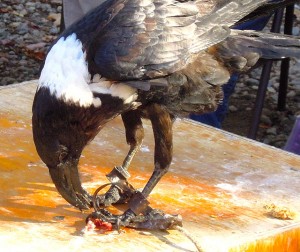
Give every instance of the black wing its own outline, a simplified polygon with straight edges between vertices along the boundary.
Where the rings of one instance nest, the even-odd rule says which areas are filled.
[[[88,14],[76,24],[66,31],[65,35],[75,32],[84,44],[89,62],[89,69],[92,74],[98,73],[103,76],[112,80],[127,80],[148,79],[162,77],[181,69],[189,62],[193,60],[194,55],[225,39],[230,33],[229,27],[268,0],[242,0],[238,1],[210,0],[182,1],[174,0],[108,0]]]

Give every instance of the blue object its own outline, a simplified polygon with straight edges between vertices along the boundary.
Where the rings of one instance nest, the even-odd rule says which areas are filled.
[[[284,148],[284,150],[300,155],[300,118],[299,116],[297,117],[292,130],[290,134],[286,144]]]
[[[221,125],[225,118],[226,114],[228,110],[228,104],[230,95],[234,92],[235,86],[238,79],[238,74],[233,74],[227,84],[223,85],[222,89],[223,87],[224,96],[222,104],[220,104],[215,112],[207,113],[199,115],[193,114],[190,115],[191,120],[192,119],[203,123],[217,128],[221,128]]]

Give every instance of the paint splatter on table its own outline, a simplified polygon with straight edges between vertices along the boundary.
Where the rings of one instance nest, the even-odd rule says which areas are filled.
[[[157,186],[149,199],[152,207],[159,208],[171,214],[181,214],[184,221],[184,227],[194,236],[205,251],[300,251],[300,245],[300,157],[226,132],[186,120],[176,120],[174,127],[174,157],[170,171]],[[47,169],[36,153],[32,138],[31,127],[31,109],[33,97],[36,87],[35,81],[0,88],[0,234],[1,247],[8,251],[55,251],[97,251],[101,250],[114,251],[131,251],[137,247],[144,251],[196,251],[195,245],[179,231],[171,230],[167,232],[153,231],[149,232],[126,229],[120,234],[113,232],[105,234],[84,233],[86,212],[82,213],[69,205],[60,197],[50,179]],[[107,183],[105,176],[115,165],[120,165],[128,150],[121,120],[117,118],[106,126],[89,146],[84,150],[80,165],[81,177],[87,190],[92,192],[102,184]],[[146,136],[141,150],[134,159],[130,169],[131,175],[130,182],[137,188],[143,187],[152,172],[153,152],[153,140],[151,125],[145,121]],[[270,216],[266,209],[267,204],[291,211],[293,217],[284,220]]]

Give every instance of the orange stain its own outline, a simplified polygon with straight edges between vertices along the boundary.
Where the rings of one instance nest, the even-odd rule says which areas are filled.
[[[284,252],[296,252],[300,251],[300,230],[299,228],[297,229],[289,230],[273,236],[258,240],[254,242],[240,246],[241,247],[231,249],[230,252],[241,252],[239,251],[248,252],[268,252],[272,251],[277,252],[277,251]]]
[[[2,140],[0,144],[0,166],[2,175],[0,179],[0,189],[6,196],[0,200],[2,202],[0,211],[3,216],[13,215],[18,218],[22,218],[36,220],[46,216],[51,219],[57,212],[56,208],[67,203],[57,194],[56,190],[49,177],[48,170],[40,160],[37,154],[33,143],[31,129],[30,120],[17,122],[10,119],[1,115],[0,125],[2,134]],[[195,186],[195,180],[185,177],[179,177],[168,175],[163,178],[154,191],[150,198],[151,206],[155,208],[159,208],[169,213],[177,214],[181,214],[188,220],[201,221],[201,215],[208,215],[215,219],[234,218],[236,214],[228,210],[220,210],[230,196],[218,189],[212,186],[197,182],[197,186]],[[80,171],[82,175],[82,179],[84,183],[93,182],[88,189],[91,193],[99,186],[108,182],[104,175],[110,172],[111,167],[99,167],[99,165],[105,157],[95,156],[94,152],[87,148],[80,163]],[[138,171],[134,170],[131,175],[130,182],[137,188],[143,188],[152,172]],[[189,207],[185,208],[188,201]]]
[[[0,220],[4,221],[49,222],[57,222],[62,221],[68,226],[79,230],[83,228],[85,224],[84,220],[87,215],[68,205],[57,192],[51,180],[47,169],[38,156],[33,144],[30,117],[23,121],[15,121],[8,115],[0,114],[0,131],[1,135],[0,148]],[[184,220],[200,223],[211,222],[217,227],[220,223],[227,220],[235,220],[249,210],[231,203],[231,195],[225,191],[212,185],[208,181],[198,180],[184,176],[169,173],[165,176],[152,193],[149,198],[152,207],[161,209],[169,214],[181,214]],[[105,176],[112,168],[102,164],[106,162],[107,157],[95,155],[95,151],[88,147],[84,152],[84,156],[80,162],[80,170],[83,182],[91,193],[99,186],[108,182]],[[288,231],[268,239],[262,239],[232,250],[232,252],[239,251],[300,251],[300,229]],[[136,188],[143,188],[152,173],[152,164],[145,164],[146,170],[135,170],[131,171],[130,183]],[[119,163],[124,156],[118,159]],[[134,232],[129,229],[128,233]],[[119,211],[112,208],[113,211]]]

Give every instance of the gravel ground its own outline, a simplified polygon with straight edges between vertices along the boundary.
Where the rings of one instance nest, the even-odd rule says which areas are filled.
[[[0,85],[7,85],[24,81],[38,78],[39,69],[40,65],[51,42],[55,39],[59,32],[61,5],[61,0],[1,0],[0,6]],[[293,61],[290,69],[288,93],[287,96],[287,109],[283,112],[276,111],[278,90],[279,63],[274,63],[271,78],[268,87],[265,103],[258,134],[257,140],[276,147],[282,148],[285,143],[294,123],[296,117],[299,113],[300,109],[300,61]],[[252,115],[261,69],[256,69],[249,74],[242,76],[230,100],[229,111],[223,125],[223,129],[243,136],[247,135]],[[293,35],[299,35],[300,20],[298,17],[295,21],[295,26],[293,30]],[[298,8],[296,8],[296,16],[300,17]]]
[[[286,142],[294,124],[297,115],[299,115],[300,109],[299,100],[300,102],[300,62],[293,61],[290,68],[289,83],[287,94],[287,103],[285,111],[278,111],[277,109],[280,62],[275,62],[273,66],[270,81],[269,81],[263,110],[260,122],[257,136],[257,140],[262,142],[279,148],[283,148]],[[259,79],[261,74],[261,68],[253,70],[249,75],[242,76],[238,82],[234,93],[230,99],[229,106],[229,112],[223,124],[223,129],[243,136],[247,136],[252,118],[253,114],[253,109],[255,105],[255,100],[258,88]]]
[[[59,22],[55,22],[61,11],[61,0],[28,1],[22,0],[1,0],[0,5],[0,77],[0,85],[6,85],[10,84],[38,78],[39,68],[49,45],[56,37],[59,32]]]

